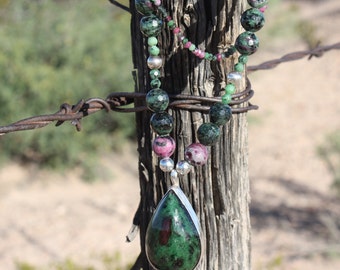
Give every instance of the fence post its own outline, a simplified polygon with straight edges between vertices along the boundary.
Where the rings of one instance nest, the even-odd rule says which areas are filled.
[[[233,114],[232,120],[223,129],[219,142],[210,148],[208,164],[194,169],[192,173],[180,181],[180,185],[198,215],[202,231],[203,245],[203,256],[199,269],[250,269],[250,239],[249,198],[247,123],[246,114]],[[201,48],[214,53],[233,43],[241,31],[240,16],[246,5],[245,0],[195,0],[189,1],[163,0],[162,3],[189,39]],[[180,46],[169,30],[165,27],[160,36],[161,54],[164,60],[164,66],[162,72],[162,89],[171,94],[182,94],[208,96],[218,96],[221,89],[225,82],[226,75],[233,67],[236,60],[233,56],[220,62],[212,62],[199,59]],[[139,209],[136,215],[135,222],[140,226],[141,255],[132,269],[152,269],[148,264],[145,254],[145,235],[147,227],[155,207],[170,185],[170,179],[157,167],[157,159],[152,151],[152,140],[154,136],[149,126],[151,112],[138,112],[136,116],[138,143],[140,192],[141,198]],[[132,14],[131,29],[133,60],[136,71],[136,92],[146,93],[150,90],[149,81],[149,71],[146,65],[148,55],[146,41],[139,30],[139,22],[142,16],[136,10],[134,6],[135,0],[130,0],[130,6]],[[201,123],[207,120],[207,116],[202,113],[176,109],[168,111],[174,118],[174,129],[171,136],[176,140],[177,148],[173,157],[175,161],[183,159],[185,146],[197,141],[195,132]],[[137,101],[136,106],[143,105],[144,101]]]

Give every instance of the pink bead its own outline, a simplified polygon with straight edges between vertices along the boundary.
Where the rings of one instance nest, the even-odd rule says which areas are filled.
[[[192,44],[189,40],[185,45],[184,43],[184,48],[188,49]]]
[[[205,58],[205,52],[203,51],[201,51],[198,57],[201,59]]]
[[[158,157],[164,158],[169,157],[174,153],[176,146],[175,140],[172,137],[168,136],[159,136],[154,139],[152,146],[153,150]]]
[[[173,33],[176,34],[180,33],[180,28],[179,27],[175,27],[173,30]]]
[[[207,147],[199,143],[194,143],[190,145],[185,149],[185,160],[189,162],[190,164],[195,165],[202,165],[206,164],[208,157],[208,152]]]
[[[166,21],[168,21],[168,22],[172,20],[172,17],[170,16],[166,16]]]
[[[155,0],[154,3],[155,6],[160,6],[161,4],[161,0]]]
[[[199,56],[201,51],[199,49],[195,49],[193,52],[194,55],[198,57]]]
[[[222,55],[221,54],[217,54],[216,57],[217,57],[217,61],[221,61],[222,59]]]
[[[267,7],[268,6],[264,6],[258,9],[263,13],[266,11]]]

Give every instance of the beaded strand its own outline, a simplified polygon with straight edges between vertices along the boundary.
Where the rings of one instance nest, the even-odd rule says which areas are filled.
[[[147,106],[153,113],[150,120],[150,124],[153,130],[157,135],[152,143],[153,152],[160,158],[159,165],[160,169],[165,172],[170,172],[170,176],[173,182],[178,183],[178,175],[184,175],[190,172],[193,165],[203,165],[207,162],[208,156],[208,151],[207,146],[211,146],[215,144],[220,136],[220,127],[224,125],[231,119],[232,115],[231,109],[228,105],[232,99],[232,95],[236,92],[236,83],[242,79],[242,73],[248,60],[248,56],[256,52],[259,45],[259,41],[254,33],[262,28],[264,24],[264,17],[263,13],[266,8],[267,0],[247,0],[251,8],[243,12],[240,20],[243,27],[246,31],[240,34],[237,38],[234,45],[228,48],[226,52],[216,54],[216,55],[200,50],[197,46],[187,39],[163,6],[161,4],[161,0],[135,0],[136,9],[143,15],[140,24],[141,31],[147,38],[149,56],[147,60],[147,64],[149,68],[150,82],[151,89],[146,96],[146,102]],[[170,136],[173,126],[173,119],[171,115],[166,112],[169,102],[169,97],[167,93],[161,89],[161,83],[160,78],[161,74],[160,69],[163,65],[162,59],[159,55],[160,51],[157,37],[160,33],[164,22],[181,43],[184,48],[189,50],[194,55],[200,59],[211,61],[221,61],[237,52],[239,53],[238,61],[234,66],[234,70],[227,74],[227,81],[221,101],[212,105],[209,111],[210,122],[202,123],[197,131],[197,136],[199,143],[193,143],[186,147],[184,153],[185,159],[178,161],[175,167],[174,161],[170,157],[174,153],[176,146],[175,140]]]

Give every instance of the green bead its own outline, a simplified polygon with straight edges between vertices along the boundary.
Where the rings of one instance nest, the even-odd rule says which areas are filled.
[[[191,45],[190,45],[189,49],[190,51],[194,51],[196,48],[197,47],[193,44]]]
[[[251,8],[242,13],[241,20],[240,19],[241,24],[245,30],[253,32],[255,32],[259,30],[264,26],[265,20],[264,15],[259,9],[255,8]]]
[[[173,117],[167,113],[165,112],[162,112],[158,113],[154,113],[150,119],[150,123],[153,130],[159,135],[167,135],[172,131],[173,125]]]
[[[160,52],[160,49],[156,46],[150,46],[148,50],[150,54],[154,56],[158,56]]]
[[[248,56],[246,55],[240,55],[238,59],[238,62],[244,64],[246,64],[248,61]]]
[[[154,11],[151,3],[150,0],[135,0],[135,6],[137,11],[143,15],[149,15],[153,13],[153,11]]]
[[[172,20],[170,20],[167,24],[167,26],[171,29],[175,27],[175,22]]]
[[[147,106],[151,111],[156,112],[160,112],[166,110],[167,106],[168,108],[169,101],[169,97],[167,93],[163,90],[158,88],[156,88],[149,91],[146,96],[146,102]]]
[[[226,105],[227,105],[231,102],[232,98],[230,94],[226,94],[222,96],[222,103]]]
[[[235,42],[235,46],[237,50],[240,54],[246,55],[250,55],[256,52],[259,46],[259,41],[254,33],[249,31],[248,31],[241,33],[237,38]]]
[[[162,20],[160,20],[157,16],[153,15],[148,16],[142,17],[142,18],[140,22],[140,29],[143,34],[147,37],[156,36],[161,32],[162,26]]]
[[[161,75],[160,70],[156,69],[153,69],[149,72],[151,79],[158,79]]]
[[[158,43],[158,39],[156,37],[152,36],[148,38],[148,45],[151,46],[156,46]]]
[[[210,121],[215,124],[220,126],[225,124],[230,120],[232,116],[232,112],[230,107],[229,106],[222,103],[216,103],[210,108],[209,113],[210,117]]]
[[[234,84],[230,83],[228,83],[225,88],[225,94],[231,95],[235,93],[236,92],[236,88]]]
[[[161,85],[161,81],[158,79],[152,79],[150,83],[151,88],[159,88]]]
[[[182,44],[185,45],[189,40],[186,38],[185,37],[182,41]]]
[[[197,132],[197,136],[200,143],[204,145],[212,145],[216,143],[220,135],[220,130],[218,126],[216,124],[212,123],[204,123],[198,128]]]
[[[250,6],[251,6],[255,8],[260,8],[266,5],[267,5],[268,1],[269,0],[247,0]]]
[[[238,72],[240,72],[244,71],[244,65],[240,63],[238,63],[234,65],[234,70]]]
[[[188,200],[179,187],[172,187],[164,196],[158,205],[156,210],[150,222],[146,232],[145,246],[147,257],[150,263],[155,269],[164,270],[194,270],[200,259],[202,250],[200,236],[200,231],[198,219]]]

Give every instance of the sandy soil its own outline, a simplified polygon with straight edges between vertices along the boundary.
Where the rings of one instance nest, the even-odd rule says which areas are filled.
[[[250,113],[249,137],[251,192],[252,196],[251,211],[253,232],[252,241],[253,269],[327,269],[331,270],[340,269],[340,201],[331,190],[332,176],[316,152],[317,147],[324,142],[327,134],[340,128],[340,51],[332,51],[319,58],[286,63],[271,71],[259,71],[250,75],[256,94],[252,102],[260,106],[260,110]],[[139,251],[139,242],[125,243],[125,236],[130,228],[132,219],[139,200],[136,149],[132,147],[123,153],[111,154],[103,158],[103,165],[111,174],[112,181],[98,181],[89,185],[80,180],[76,171],[63,175],[23,167],[13,164],[0,170],[0,269],[14,270],[16,260],[43,266],[70,258],[78,263],[87,262],[103,270],[102,256],[120,253],[122,265],[135,259]],[[297,5],[302,18],[312,21],[317,27],[317,34],[325,45],[340,42],[340,2],[336,0],[320,1],[288,1],[284,6]],[[306,48],[303,42],[293,39],[274,46],[265,45],[251,60],[250,65],[281,56],[285,53]]]

